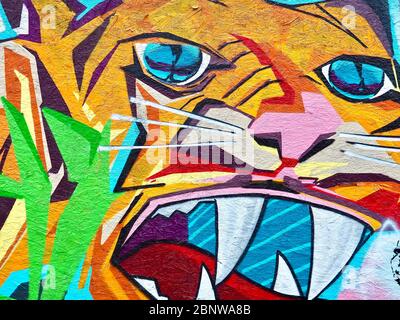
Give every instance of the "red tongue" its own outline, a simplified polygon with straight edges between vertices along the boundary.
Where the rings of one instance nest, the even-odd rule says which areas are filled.
[[[131,275],[141,278],[155,280],[158,286],[159,294],[163,296],[167,296],[170,300],[195,300],[199,285],[201,267],[205,265],[213,279],[215,276],[215,261],[213,257],[189,246],[173,244],[152,244],[147,246],[123,261],[120,265],[127,272]],[[259,287],[247,280],[234,271],[225,282],[217,287],[217,297],[221,300],[281,300],[289,298]]]

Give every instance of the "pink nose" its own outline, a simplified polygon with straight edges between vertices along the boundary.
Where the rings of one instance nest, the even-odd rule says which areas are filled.
[[[304,108],[304,113],[275,113],[269,112],[263,114],[253,122],[250,128],[254,136],[262,138],[279,137],[280,139],[281,154],[283,158],[289,158],[298,160],[311,148],[322,139],[325,139],[336,132],[337,128],[342,124],[342,120],[326,98],[320,94],[308,92],[303,92],[302,97]]]

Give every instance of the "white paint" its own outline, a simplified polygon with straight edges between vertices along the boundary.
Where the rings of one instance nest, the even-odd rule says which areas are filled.
[[[151,296],[157,300],[169,300],[168,298],[159,294],[155,281],[153,280],[148,279],[140,278],[135,277],[134,280],[140,284]]]
[[[276,277],[273,289],[275,291],[287,295],[296,296],[300,296],[301,294],[294,276],[290,268],[287,264],[284,258],[279,254],[277,255],[278,261],[278,266],[276,274]]]
[[[312,207],[314,234],[314,240],[312,270],[308,298],[313,299],[317,297],[331,282],[342,270],[349,261],[359,244],[365,227],[357,221],[341,214],[320,208]]]
[[[204,266],[202,266],[200,283],[197,295],[196,300],[216,300],[216,297],[212,283],[212,281],[208,272]]]
[[[217,205],[218,225],[217,236],[218,234],[218,245],[216,275],[216,284],[220,284],[233,270],[246,249],[255,229],[260,215],[263,208],[264,198],[260,197],[228,197],[224,198],[220,198],[216,200]]]

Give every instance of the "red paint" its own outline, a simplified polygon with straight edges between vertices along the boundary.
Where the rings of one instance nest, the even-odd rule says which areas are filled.
[[[272,65],[272,62],[268,56],[262,48],[254,41],[253,40],[246,37],[235,34],[231,34],[233,36],[239,40],[250,50],[255,54],[261,64],[266,66],[271,65]]]
[[[390,219],[400,224],[400,195],[396,193],[391,192],[387,190],[379,190],[364,198],[358,201],[357,203],[362,206],[374,212],[378,213],[382,216]]]
[[[232,35],[242,42],[247,48],[253,52],[261,64],[267,66],[271,66],[277,80],[279,80],[281,88],[284,93],[284,96],[265,99],[262,101],[262,105],[273,104],[293,104],[295,100],[295,91],[284,78],[282,74],[279,71],[274,65],[269,57],[263,49],[253,40],[243,36],[234,34]]]
[[[272,178],[276,177],[283,169],[288,168],[294,168],[298,163],[298,159],[293,159],[285,158],[281,159],[281,166],[274,171],[267,171],[259,170],[255,169],[251,171],[245,171],[235,167],[226,166],[222,164],[202,164],[199,162],[203,161],[199,158],[197,160],[198,164],[194,161],[192,161],[196,164],[178,164],[170,165],[164,169],[157,173],[147,178],[146,180],[151,180],[160,178],[168,175],[175,174],[189,173],[200,172],[218,172],[235,173],[239,175],[249,175],[262,176]]]
[[[248,171],[240,170],[240,168],[229,167],[221,165],[213,164],[191,164],[187,165],[170,165],[165,169],[157,173],[152,176],[147,178],[147,180],[151,180],[156,179],[172,174],[190,173],[199,172],[218,172],[235,173],[239,175],[255,175],[269,177],[275,177],[281,170],[281,166],[277,171],[273,172],[259,171],[258,170]]]
[[[222,165],[216,164],[190,164],[182,165],[177,164],[173,165],[170,165],[164,169],[157,173],[147,178],[147,180],[157,179],[168,175],[175,174],[187,173],[204,172],[223,172],[232,173],[236,172],[235,168],[227,167]]]
[[[392,220],[400,224],[400,194],[394,193],[387,190],[380,190],[360,200],[356,201],[350,200],[342,196],[329,192],[325,192],[320,188],[314,185],[308,185],[307,188],[329,196],[335,198],[339,199],[344,200],[350,204],[351,203],[356,204],[377,214],[381,216]]]
[[[131,275],[143,278],[156,280],[160,295],[164,295],[173,300],[192,300],[196,298],[200,281],[202,266],[206,267],[210,275],[211,279],[215,278],[215,257],[185,245],[156,243],[148,245],[121,262],[120,266]],[[227,300],[284,300],[292,299],[258,286],[246,279],[238,273],[234,272],[221,284],[217,286],[216,290],[218,299]]]

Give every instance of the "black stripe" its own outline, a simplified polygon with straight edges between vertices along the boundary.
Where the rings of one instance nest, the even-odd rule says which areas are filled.
[[[254,96],[263,89],[267,87],[271,84],[275,83],[279,83],[282,81],[278,80],[268,80],[265,82],[242,100],[235,106],[237,107],[242,105],[252,98]]]
[[[365,48],[368,48],[367,45],[362,42],[357,36],[350,32],[344,29],[340,26],[339,26],[328,19],[320,15],[305,11],[298,8],[285,6],[289,9],[298,12],[317,18],[326,22],[336,28],[342,31],[351,37],[355,40]]]
[[[224,99],[228,97],[243,85],[258,73],[266,69],[271,68],[271,66],[265,66],[254,71],[250,74],[241,80],[240,80],[238,84],[231,88],[223,97]]]

